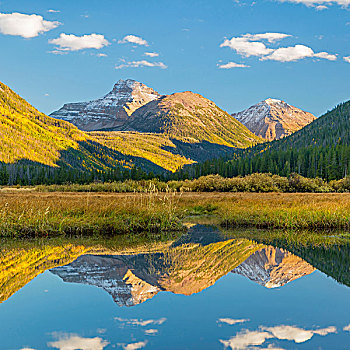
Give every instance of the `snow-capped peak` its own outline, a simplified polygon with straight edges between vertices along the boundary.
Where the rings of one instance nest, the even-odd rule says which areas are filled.
[[[231,115],[243,124],[251,131],[255,134],[270,141],[275,139],[279,139],[288,135],[302,128],[316,119],[312,114],[290,105],[282,100],[272,98],[268,98],[238,113],[233,114]]]
[[[148,103],[160,97],[160,94],[151,88],[141,83],[131,79],[124,80],[120,79],[114,86],[113,89],[102,98],[87,102],[65,104],[61,109],[51,114],[52,117],[69,121],[76,125],[79,128],[86,131],[90,131],[108,129],[117,129],[121,127],[135,110]]]

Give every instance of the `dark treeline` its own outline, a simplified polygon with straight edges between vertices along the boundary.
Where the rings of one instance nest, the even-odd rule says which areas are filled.
[[[0,167],[0,186],[12,186],[17,185],[24,186],[47,185],[58,184],[58,185],[70,183],[85,184],[96,182],[109,182],[130,180],[152,179],[156,177],[152,172],[148,173],[136,167],[129,169],[120,167],[106,171],[96,170],[89,172],[62,166],[56,168],[38,165],[1,164]]]
[[[318,177],[328,181],[346,177],[350,171],[350,101],[338,106],[301,130],[283,139],[260,145],[244,150],[238,150],[232,155],[230,160],[226,158],[219,158],[190,166],[174,175],[174,178],[197,178],[204,175],[217,174],[226,177],[230,177],[255,173],[270,173],[288,177],[291,173],[297,173],[305,177],[314,178]]]

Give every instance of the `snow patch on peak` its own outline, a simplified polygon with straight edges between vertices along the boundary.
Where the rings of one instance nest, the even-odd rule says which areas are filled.
[[[283,103],[284,101],[277,99],[272,98],[268,98],[263,101],[270,105],[272,104],[276,104]]]

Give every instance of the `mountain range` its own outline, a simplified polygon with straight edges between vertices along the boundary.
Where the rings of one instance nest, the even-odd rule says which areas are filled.
[[[211,159],[235,159],[229,166],[231,171],[226,171],[226,164],[219,167],[227,175],[243,175],[250,172],[276,172],[276,157],[267,157],[267,151],[275,150],[281,156],[286,148],[293,148],[299,145],[320,145],[320,136],[323,144],[344,144],[350,131],[347,123],[340,129],[331,127],[347,117],[346,104],[318,119],[309,113],[276,99],[267,99],[241,112],[230,115],[209,99],[190,91],[164,95],[145,85],[133,80],[119,80],[112,90],[103,97],[93,101],[66,104],[59,110],[48,116],[38,111],[4,84],[0,83],[0,136],[2,141],[0,147],[0,163],[6,166],[9,177],[0,175],[0,183],[18,183],[19,179],[25,183],[41,183],[43,177],[49,183],[53,177],[73,180],[69,174],[76,171],[91,173],[103,173],[136,169],[155,173],[174,172],[186,166],[200,163],[195,173],[204,174],[200,164]],[[283,168],[277,173],[286,174],[290,171],[304,172],[300,160],[293,156],[288,162],[284,161]],[[327,160],[324,155],[318,164],[325,164],[320,172],[310,174],[315,167],[307,167],[310,176],[323,175]],[[255,154],[257,159],[263,158],[263,164],[248,164]],[[205,166],[216,172],[221,161],[214,161],[215,166]],[[338,178],[348,171],[340,168]],[[244,164],[239,166],[231,165],[242,160]],[[350,159],[343,167],[350,166]],[[316,151],[322,154],[322,148]]]
[[[189,93],[174,94],[169,96],[159,96],[154,90],[134,81],[118,81],[110,93],[102,99],[93,102],[68,105],[61,112],[60,119],[50,117],[38,111],[4,84],[0,84],[0,136],[2,141],[0,148],[0,163],[12,166],[11,173],[16,166],[44,166],[54,168],[64,167],[68,169],[84,171],[110,171],[119,167],[128,169],[138,167],[146,171],[161,172],[165,170],[175,171],[185,165],[211,158],[231,152],[235,148],[247,147],[263,141],[227,113],[221,110],[212,102],[197,94]],[[77,123],[81,128],[94,129],[97,125],[105,127],[104,131],[87,132],[70,123]],[[10,177],[14,179],[26,170],[21,170]],[[81,108],[81,112],[77,112],[77,107]],[[113,131],[106,131],[107,127]],[[154,116],[149,119],[150,113]]]

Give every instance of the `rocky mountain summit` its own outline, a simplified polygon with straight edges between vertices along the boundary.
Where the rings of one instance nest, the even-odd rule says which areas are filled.
[[[267,288],[273,288],[280,287],[292,281],[304,276],[312,273],[315,269],[315,268],[299,257],[294,255],[291,253],[282,249],[269,246],[257,251],[246,259],[246,260],[232,271],[234,273],[239,274]]]
[[[92,131],[110,129],[118,129],[124,124],[133,112],[145,104],[160,97],[160,95],[154,90],[141,83],[134,80],[129,79],[127,80],[119,80],[110,92],[102,98],[88,102],[70,103],[66,104],[60,109],[50,114],[51,117],[68,121],[75,125],[80,129],[86,131]]]
[[[256,135],[270,141],[288,136],[304,127],[316,119],[316,117],[312,114],[290,105],[283,101],[269,98],[243,111],[231,115],[243,124]]]

